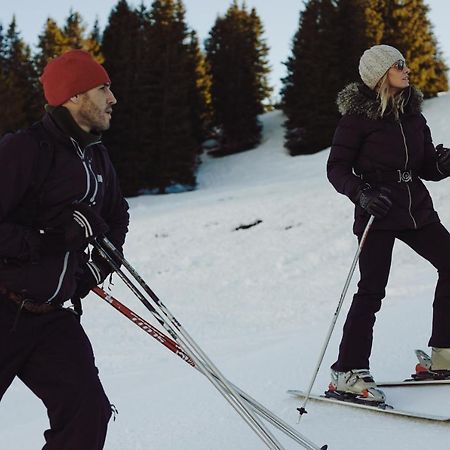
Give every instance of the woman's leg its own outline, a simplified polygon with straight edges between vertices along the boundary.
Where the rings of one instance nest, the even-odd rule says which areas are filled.
[[[429,346],[441,348],[450,348],[450,234],[444,226],[440,223],[433,223],[419,230],[400,233],[398,237],[402,240],[420,255],[431,263],[438,270],[438,278],[433,305],[433,320],[432,333],[429,342]]]
[[[359,258],[359,267],[361,276],[358,286],[358,290],[353,299],[343,330],[343,335],[340,346],[338,359],[331,368],[340,372],[344,372],[354,369],[368,369],[373,337],[373,328],[375,321],[375,315],[381,307],[381,302],[385,295],[385,290],[390,270],[395,235],[393,231],[379,230],[372,230],[368,234]]]

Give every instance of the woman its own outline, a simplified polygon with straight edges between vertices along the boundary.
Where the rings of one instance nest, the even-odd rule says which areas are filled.
[[[329,394],[336,396],[349,394],[368,402],[384,402],[384,393],[377,388],[369,369],[375,313],[380,309],[390,269],[392,252],[395,239],[400,239],[432,264],[439,274],[433,307],[433,327],[429,345],[433,347],[430,371],[450,371],[450,234],[440,222],[429,193],[420,179],[438,181],[450,175],[450,151],[440,146],[437,152],[434,147],[429,129],[421,112],[422,94],[409,84],[409,69],[402,54],[396,49],[387,45],[377,45],[365,51],[360,60],[359,71],[363,83],[351,83],[338,94],[338,106],[342,116],[334,136],[327,167],[328,178],[337,191],[349,197],[355,205],[354,232],[360,239],[371,214],[375,218],[362,250],[359,260],[361,278],[345,323],[337,361],[332,366]]]

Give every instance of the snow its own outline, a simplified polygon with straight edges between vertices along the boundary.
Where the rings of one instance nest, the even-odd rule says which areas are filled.
[[[127,257],[171,311],[229,379],[318,445],[328,444],[330,450],[361,449],[370,450],[448,448],[450,430],[449,425],[390,416],[310,401],[307,407],[309,413],[297,424],[299,401],[286,395],[286,389],[307,389],[356,250],[356,240],[351,232],[353,207],[345,197],[338,195],[326,180],[325,169],[328,152],[291,158],[283,148],[282,116],[278,111],[263,115],[264,141],[257,149],[219,159],[205,157],[199,173],[199,190],[178,194],[130,199],[131,225],[125,250]],[[205,378],[93,294],[85,300],[83,323],[95,349],[97,363],[107,394],[120,413],[110,425],[105,450],[253,450],[267,448]],[[413,349],[426,347],[430,331],[432,298],[436,276],[434,269],[399,241],[394,252],[394,262],[383,308],[377,319],[371,369],[376,379],[398,379],[409,375],[416,365]],[[0,449],[5,450],[36,450],[44,445],[42,434],[49,424],[42,404],[17,380],[4,396],[0,410]],[[389,402],[401,409],[450,414],[449,400],[450,387],[385,389]],[[437,143],[450,144],[449,128],[450,96],[444,95],[426,102],[424,111]],[[328,368],[336,356],[342,325],[359,276],[355,274],[313,391],[322,392],[328,384]],[[450,226],[449,180],[428,184],[443,223]],[[117,279],[111,293],[155,325],[156,321]],[[269,425],[286,449],[302,448]],[[235,229],[261,220],[250,229]]]

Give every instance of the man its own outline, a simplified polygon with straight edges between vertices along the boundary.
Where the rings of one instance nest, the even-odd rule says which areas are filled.
[[[90,343],[74,310],[62,306],[65,301],[83,298],[95,286],[103,281],[111,271],[107,263],[93,251],[91,261],[85,249],[96,236],[106,235],[120,251],[125,239],[129,219],[128,206],[122,195],[106,149],[102,144],[100,133],[109,128],[112,110],[117,101],[110,89],[110,80],[106,70],[85,51],[72,50],[49,62],[40,78],[48,104],[43,119],[29,129],[4,137],[0,143],[0,399],[16,376],[45,403],[51,427],[44,434],[46,442],[43,450],[102,450],[112,409],[99,380]]]

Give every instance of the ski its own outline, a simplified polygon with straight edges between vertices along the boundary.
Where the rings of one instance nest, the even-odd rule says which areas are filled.
[[[450,416],[422,413],[397,409],[396,409],[389,405],[384,404],[371,406],[373,405],[357,403],[347,400],[345,401],[327,397],[324,395],[311,394],[310,398],[317,401],[321,401],[345,406],[359,408],[375,412],[401,416],[410,418],[434,421],[449,422],[450,420]],[[298,398],[305,398],[305,393],[300,390],[287,390],[288,394]]]
[[[377,387],[400,387],[421,386],[442,385],[446,385],[450,384],[450,379],[426,379],[420,380],[409,378],[409,379],[394,381],[385,381],[377,382]]]

